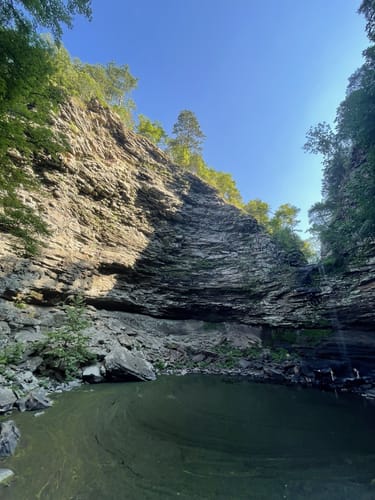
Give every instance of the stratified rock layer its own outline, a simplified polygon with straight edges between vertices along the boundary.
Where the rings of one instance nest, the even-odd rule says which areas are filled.
[[[2,234],[0,296],[5,299],[51,306],[73,293],[81,292],[89,303],[98,308],[136,313],[161,318],[199,320],[218,322],[226,321],[251,325],[306,326],[349,324],[373,325],[375,317],[375,265],[371,259],[337,279],[321,278],[316,268],[302,267],[298,257],[285,254],[255,220],[222,200],[215,190],[194,176],[171,164],[167,156],[144,138],[124,129],[117,117],[94,101],[85,108],[70,102],[65,105],[55,123],[56,128],[67,135],[71,150],[58,162],[43,157],[33,168],[44,187],[38,197],[25,193],[25,200],[43,211],[52,233],[45,242],[41,254],[33,259],[24,259],[17,256],[17,241]],[[38,337],[38,331],[31,332],[26,321],[17,334],[27,341],[31,334]],[[1,317],[1,328],[14,330],[8,317]]]

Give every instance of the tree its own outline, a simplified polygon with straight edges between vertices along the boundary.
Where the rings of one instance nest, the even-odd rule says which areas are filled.
[[[249,201],[244,207],[245,211],[252,216],[262,225],[267,228],[269,227],[270,218],[269,214],[270,212],[270,208],[269,204],[259,199],[255,199]]]
[[[363,0],[359,9],[358,12],[363,14],[365,17],[367,22],[366,27],[366,31],[369,38],[372,42],[375,42],[375,0]]]
[[[90,64],[84,63],[77,58],[72,60],[66,49],[60,44],[56,45],[50,39],[49,41],[53,54],[53,63],[55,71],[52,80],[57,87],[63,89],[68,96],[75,96],[84,101],[88,101],[93,98],[98,99],[103,105],[107,105],[119,115],[124,124],[128,127],[133,128],[133,123],[132,112],[135,108],[135,104],[130,95],[137,85],[137,79],[130,72],[128,65],[117,65],[113,61],[105,65],[99,64]]]
[[[138,124],[136,129],[137,133],[141,134],[147,138],[157,146],[162,147],[167,139],[167,135],[160,122],[156,121],[152,122],[149,118],[141,114],[138,117]]]
[[[0,7],[0,26],[5,27],[19,31],[35,32],[38,26],[50,29],[55,39],[60,39],[62,34],[62,24],[72,28],[73,16],[78,13],[85,16],[90,19],[92,14],[91,9],[91,0],[2,0]]]
[[[201,154],[203,141],[204,143],[205,136],[201,130],[199,123],[194,113],[188,110],[182,110],[179,114],[176,122],[173,127],[173,133],[176,137],[170,141],[170,146],[173,156],[173,147],[179,147],[186,148],[191,154]]]
[[[300,210],[293,205],[287,203],[279,206],[269,223],[273,233],[286,228],[294,231],[299,222],[297,216]]]
[[[297,219],[299,209],[293,205],[287,204],[282,204],[275,212],[271,218],[270,213],[270,208],[269,204],[259,199],[251,200],[244,206],[244,210],[255,218],[272,236],[286,252],[303,255],[306,260],[311,261],[316,255],[309,241],[303,240],[297,233],[296,227],[299,222]]]

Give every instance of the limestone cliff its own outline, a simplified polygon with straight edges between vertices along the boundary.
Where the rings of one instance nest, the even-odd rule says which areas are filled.
[[[251,325],[318,326],[341,317],[344,322],[372,324],[375,318],[375,281],[374,264],[371,260],[336,280],[321,279],[316,269],[304,267],[293,257],[286,255],[256,221],[222,200],[215,190],[193,175],[172,164],[165,154],[144,138],[124,129],[118,118],[93,100],[87,107],[68,102],[55,120],[55,127],[67,136],[71,150],[57,162],[41,157],[33,167],[42,184],[42,191],[36,195],[24,194],[29,203],[40,206],[50,227],[51,236],[45,240],[41,254],[31,260],[17,256],[17,241],[1,234],[1,269],[0,296],[5,299],[20,297],[39,305],[52,305],[79,289],[89,304],[98,308],[141,314],[160,318],[201,320],[214,322],[229,321]]]

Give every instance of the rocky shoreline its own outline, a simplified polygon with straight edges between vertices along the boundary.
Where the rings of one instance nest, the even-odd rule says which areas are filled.
[[[50,398],[53,394],[71,390],[85,383],[92,384],[110,382],[144,381],[153,380],[160,375],[178,375],[182,376],[191,374],[218,375],[246,378],[256,382],[289,385],[331,391],[353,393],[375,401],[375,381],[374,372],[370,370],[362,372],[357,368],[360,364],[349,359],[339,360],[316,358],[316,351],[319,346],[315,346],[315,355],[310,358],[300,355],[295,347],[263,347],[261,340],[257,342],[252,331],[250,336],[211,338],[211,345],[208,345],[207,337],[198,345],[189,338],[184,337],[177,342],[175,337],[164,342],[163,349],[159,346],[159,359],[155,358],[155,349],[132,350],[129,346],[115,346],[105,356],[98,354],[96,362],[81,368],[78,378],[68,381],[60,381],[52,377],[41,377],[38,371],[41,361],[38,357],[30,356],[17,365],[9,365],[0,377],[0,415],[8,415],[12,410],[27,411],[41,411],[51,406],[52,402]]]
[[[110,381],[154,380],[157,374],[183,374],[196,373],[247,377],[253,381],[295,385],[344,392],[351,392],[373,398],[375,391],[375,343],[371,331],[364,331],[320,329],[274,329],[231,322],[210,322],[195,320],[173,320],[116,311],[100,310],[88,305],[84,313],[88,321],[85,329],[80,333],[88,338],[88,349],[95,360],[84,365],[73,381],[65,381],[60,373],[46,370],[41,357],[35,350],[35,346],[53,328],[64,328],[67,313],[60,307],[44,307],[24,303],[21,309],[16,302],[0,300],[0,314],[5,321],[0,321],[2,349],[15,348],[19,350],[18,360],[5,364],[0,360],[0,415],[12,410],[42,410],[50,405],[49,396],[54,393],[69,390],[84,382],[95,383]]]

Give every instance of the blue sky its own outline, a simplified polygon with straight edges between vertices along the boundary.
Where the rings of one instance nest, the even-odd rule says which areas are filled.
[[[320,159],[304,153],[302,149],[307,129],[320,121],[332,122],[338,105],[344,96],[348,77],[362,62],[362,51],[368,45],[364,30],[364,19],[356,13],[361,1],[348,0],[105,0],[93,0],[93,22],[77,17],[73,31],[66,30],[62,41],[71,54],[86,62],[97,63],[115,61],[119,64],[128,64],[133,75],[139,78],[138,88],[133,94],[138,112],[160,121],[169,134],[180,110],[189,109],[195,113],[207,138],[204,147],[204,158],[211,167],[232,173],[245,201],[256,198],[267,201],[274,210],[282,203],[289,202],[301,208],[301,228],[307,228],[307,209],[320,198],[321,178]]]

